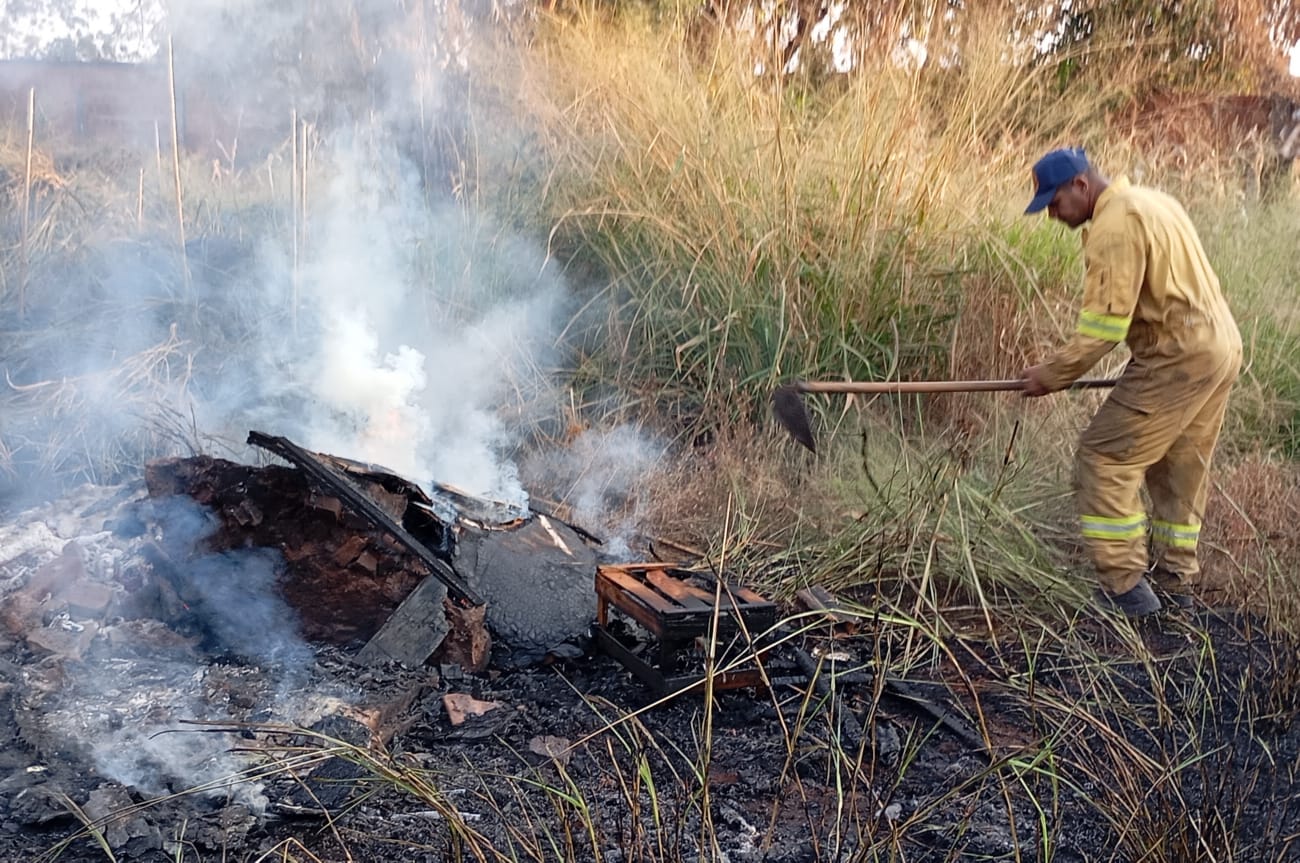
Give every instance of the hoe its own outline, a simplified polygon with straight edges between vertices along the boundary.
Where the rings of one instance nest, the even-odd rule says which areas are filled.
[[[1024,380],[1009,380],[882,382],[857,382],[797,381],[777,387],[772,397],[774,415],[780,425],[790,433],[793,438],[812,452],[817,452],[811,425],[811,419],[801,396],[806,393],[881,394],[981,392],[994,391],[1016,391],[1024,389]],[[1085,379],[1074,382],[1068,390],[1111,387],[1116,383],[1116,379]]]

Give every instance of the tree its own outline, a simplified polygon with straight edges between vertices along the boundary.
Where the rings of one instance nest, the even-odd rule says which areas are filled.
[[[1300,35],[1300,16],[1288,0],[1068,0],[1044,15],[1026,7],[1027,17],[1038,17],[1040,30],[1060,35],[1046,44],[1041,62],[1056,63],[1062,88],[1085,76],[1093,81],[1122,82],[1130,86],[1137,102],[1153,92],[1196,90],[1266,92],[1287,86],[1286,53]]]
[[[0,58],[28,58],[73,61],[108,61],[131,62],[149,59],[158,52],[160,29],[165,19],[162,0],[118,0],[114,2],[95,2],[91,0],[5,0],[0,6],[0,17],[6,24],[0,32]]]

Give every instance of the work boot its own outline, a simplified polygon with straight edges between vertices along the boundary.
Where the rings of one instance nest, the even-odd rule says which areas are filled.
[[[1118,611],[1128,618],[1142,617],[1159,611],[1162,606],[1160,600],[1145,577],[1141,577],[1135,586],[1123,594],[1113,595],[1102,589],[1097,590],[1094,598],[1096,603],[1104,609]]]
[[[1193,606],[1193,598],[1187,587],[1187,582],[1177,574],[1158,564],[1151,568],[1147,574],[1157,596],[1165,605],[1182,610],[1190,610]]]

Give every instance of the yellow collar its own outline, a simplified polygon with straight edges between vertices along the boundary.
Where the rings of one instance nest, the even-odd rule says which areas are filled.
[[[1107,204],[1112,200],[1114,196],[1130,187],[1131,183],[1127,176],[1121,175],[1112,181],[1104,191],[1099,196],[1095,204],[1091,221],[1095,221],[1098,216]]]

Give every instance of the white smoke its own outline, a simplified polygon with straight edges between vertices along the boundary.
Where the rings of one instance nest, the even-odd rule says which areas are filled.
[[[279,557],[265,551],[240,550],[186,558],[174,573],[192,615],[202,617],[205,631],[223,647],[263,666],[214,662],[194,652],[193,641],[169,630],[161,621],[127,616],[78,622],[76,610],[59,615],[50,623],[79,632],[86,625],[102,626],[97,641],[75,665],[51,661],[35,663],[21,675],[28,688],[24,708],[47,749],[45,755],[82,752],[98,773],[147,794],[165,794],[199,788],[209,796],[240,801],[259,813],[267,802],[259,783],[246,780],[249,760],[233,751],[238,738],[194,722],[229,724],[249,719],[246,704],[260,704],[262,721],[305,726],[357,696],[352,686],[332,679],[315,679],[309,648],[296,633],[296,624],[272,584]],[[76,582],[110,584],[138,557],[138,542],[99,529],[121,492],[87,486],[65,500],[25,512],[15,525],[0,527],[0,573],[36,571],[62,558],[81,560],[81,566],[61,570],[47,585],[52,597]],[[189,498],[150,499],[158,518],[157,541],[178,554],[195,547],[215,526],[210,513]],[[26,579],[0,579],[0,605],[10,605]]]
[[[498,411],[525,393],[544,387],[538,363],[551,348],[563,297],[562,284],[548,274],[544,257],[520,243],[484,244],[474,234],[491,231],[485,220],[443,208],[430,209],[420,198],[413,173],[388,170],[381,162],[345,145],[334,154],[335,176],[313,227],[310,262],[304,267],[301,304],[319,323],[318,338],[302,358],[298,374],[315,398],[307,420],[307,447],[380,464],[422,485],[441,482],[481,496],[526,505],[526,497],[507,451],[517,442]],[[496,255],[508,255],[512,260],[490,261]]]
[[[412,163],[409,137],[443,101],[436,66],[416,57],[418,75],[410,76],[396,50],[378,57],[335,35],[353,12],[400,15],[401,3],[256,4],[248,0],[174,0],[170,5],[177,77],[184,84],[209,78],[209,94],[274,102],[270,119],[288,140],[296,118],[320,111],[309,151],[273,150],[264,163],[244,170],[275,176],[263,208],[228,198],[199,214],[196,203],[212,190],[186,191],[184,202],[191,249],[182,281],[172,230],[117,243],[104,226],[93,278],[67,279],[118,313],[71,340],[52,324],[66,360],[54,363],[55,350],[35,350],[22,366],[30,381],[109,369],[125,355],[148,354],[151,345],[175,345],[174,367],[156,370],[194,401],[177,414],[197,441],[225,440],[236,453],[250,429],[289,437],[311,449],[382,465],[423,486],[442,482],[476,495],[527,505],[515,456],[534,421],[556,415],[549,379],[568,302],[566,288],[542,249],[459,200],[441,197]],[[180,656],[152,682],[117,677],[113,661],[86,674],[87,697],[51,723],[79,723],[75,738],[93,743],[100,772],[157,794],[183,781],[216,782],[236,767],[219,753],[230,742],[219,735],[162,734],[185,719],[239,720],[241,711],[206,682],[214,669],[206,656]],[[254,636],[286,632],[272,582],[275,562],[260,555],[212,556],[193,571],[215,636],[249,649],[279,690],[292,688],[309,653],[303,644]],[[586,436],[554,463],[579,511],[611,529],[623,549],[638,514],[632,487],[662,452],[632,428],[605,435]],[[305,45],[316,51],[337,51],[342,69],[367,72],[378,95],[366,116],[346,118],[329,93],[282,61]],[[121,395],[110,387],[92,401],[97,413],[61,425],[116,435],[140,418],[123,412]],[[117,714],[100,714],[85,706],[131,692],[140,694]],[[96,309],[74,294],[57,305],[93,320]],[[300,201],[285,187],[291,164],[296,173]],[[286,707],[278,690],[263,702]]]
[[[269,803],[262,782],[250,781],[244,776],[250,765],[246,759],[231,753],[231,735],[207,732],[193,725],[173,724],[144,721],[144,717],[164,715],[187,719],[205,714],[205,707],[198,693],[181,688],[187,681],[183,678],[150,694],[165,700],[155,701],[137,715],[120,715],[112,718],[116,728],[86,727],[87,738],[93,741],[92,758],[97,772],[124,785],[151,796],[201,789],[206,796],[228,799],[245,804],[253,813],[261,814]]]
[[[662,468],[667,446],[644,431],[628,424],[605,431],[590,429],[577,436],[565,450],[533,454],[527,465],[527,474],[543,478],[562,502],[568,506],[576,523],[601,534],[604,541],[603,554],[612,559],[629,560],[639,556],[635,550],[637,526],[642,522],[647,501],[643,494],[655,472]]]

